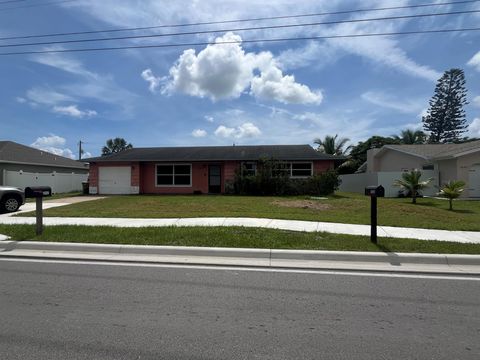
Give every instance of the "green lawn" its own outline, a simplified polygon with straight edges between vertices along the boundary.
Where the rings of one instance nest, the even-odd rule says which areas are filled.
[[[54,226],[46,227],[43,235],[35,236],[34,226],[28,225],[0,225],[0,233],[6,234],[17,240],[30,240],[60,242],[100,243],[123,244],[186,246],[253,248],[299,249],[320,250],[407,252],[438,253],[451,253],[480,254],[480,244],[465,244],[435,241],[425,241],[405,239],[379,238],[378,245],[372,244],[368,237],[322,233],[316,233],[296,232],[268,229],[233,227],[200,227],[128,228],[70,226]]]
[[[360,224],[370,224],[370,198],[359,194],[339,193],[325,200],[312,200],[307,197],[270,197],[189,195],[185,196],[169,195],[114,196],[104,199],[54,208],[45,211],[45,216],[78,217],[126,217],[149,218],[194,217],[253,217],[333,222]],[[448,202],[443,200],[423,198],[414,206],[410,199],[390,198],[379,198],[379,225],[455,230],[467,230],[480,231],[480,201],[459,200],[454,202],[454,211],[448,211]],[[31,213],[23,216],[31,216]]]

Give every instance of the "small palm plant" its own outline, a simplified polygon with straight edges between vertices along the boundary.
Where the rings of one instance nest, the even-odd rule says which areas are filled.
[[[460,180],[452,180],[448,182],[444,185],[444,186],[440,191],[439,195],[449,199],[449,210],[453,210],[453,199],[457,198],[461,195],[464,190],[465,182]]]
[[[413,204],[416,204],[416,198],[418,194],[418,191],[423,189],[429,186],[429,185],[433,180],[433,178],[430,178],[424,181],[419,181],[422,175],[421,171],[416,169],[409,172],[402,173],[402,179],[398,179],[394,181],[393,185],[401,188],[405,190],[411,194]]]

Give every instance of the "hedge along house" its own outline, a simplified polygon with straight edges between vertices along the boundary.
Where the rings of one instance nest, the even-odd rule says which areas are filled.
[[[287,170],[292,178],[305,178],[334,168],[335,161],[340,159],[334,156],[320,153],[308,145],[266,145],[262,146],[229,146],[207,147],[177,147],[133,148],[111,155],[87,159],[90,164],[90,194],[190,194],[197,193],[212,194],[225,193],[225,183],[234,180],[235,171],[242,167],[251,174],[255,174],[258,161],[265,158],[272,159],[283,162]]]

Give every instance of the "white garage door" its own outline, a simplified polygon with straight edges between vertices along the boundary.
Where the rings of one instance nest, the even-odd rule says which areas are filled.
[[[477,164],[472,166],[469,171],[469,185],[468,183],[469,191],[469,196],[472,197],[480,197],[480,165]]]
[[[99,194],[131,194],[131,170],[130,166],[125,166],[123,167],[99,167]]]

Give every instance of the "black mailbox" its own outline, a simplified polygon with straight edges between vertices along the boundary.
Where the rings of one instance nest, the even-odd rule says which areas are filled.
[[[385,195],[385,190],[383,186],[379,185],[380,186],[369,186],[365,187],[365,195],[369,196],[380,197],[384,197]]]
[[[50,196],[52,195],[51,187],[45,186],[38,186],[34,187],[26,187],[25,190],[25,197],[28,198],[38,198]]]

